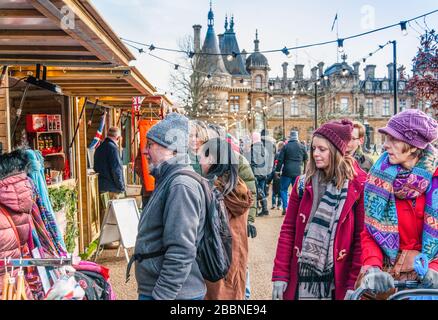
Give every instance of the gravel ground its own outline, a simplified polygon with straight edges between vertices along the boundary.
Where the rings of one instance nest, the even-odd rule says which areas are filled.
[[[270,216],[259,217],[256,219],[257,235],[256,239],[249,239],[249,268],[250,272],[251,296],[251,300],[264,300],[271,299],[272,286],[271,279],[273,264],[279,232],[283,219],[281,214],[281,210],[270,210]],[[133,300],[137,299],[137,287],[134,274],[134,265],[131,270],[131,280],[125,285],[126,260],[122,250],[118,258],[116,256],[117,250],[112,250],[106,249],[98,257],[96,262],[110,269],[110,281],[115,292],[118,300]],[[132,254],[133,249],[130,249],[128,254]],[[270,205],[270,200],[267,201]]]

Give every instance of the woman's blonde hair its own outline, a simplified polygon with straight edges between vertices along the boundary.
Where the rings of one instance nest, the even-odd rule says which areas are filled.
[[[308,163],[306,167],[306,177],[305,184],[311,181],[313,176],[316,175],[319,169],[317,167],[313,155],[313,139],[315,136],[324,140],[327,142],[330,155],[330,159],[328,167],[326,170],[322,170],[322,178],[324,182],[328,183],[334,180],[338,189],[341,189],[346,179],[353,180],[356,175],[354,167],[354,160],[351,156],[347,155],[343,156],[335,147],[332,143],[321,135],[315,134],[312,139],[310,151],[310,157]]]
[[[195,130],[196,137],[204,143],[208,141],[209,140],[207,124],[206,126],[205,122],[198,120],[194,120],[190,122],[190,126]]]

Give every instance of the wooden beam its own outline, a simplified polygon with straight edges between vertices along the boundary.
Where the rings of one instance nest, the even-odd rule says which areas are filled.
[[[59,60],[60,61],[73,61],[71,62],[80,61],[85,61],[94,62],[101,61],[97,57],[93,56],[88,56],[72,55],[73,56],[66,55],[53,55],[33,54],[0,54],[0,60],[4,61],[9,60],[27,60],[36,62],[40,62],[48,60],[53,61]]]
[[[35,53],[48,52],[79,53],[84,52],[88,52],[88,50],[81,46],[58,46],[46,45],[48,46],[40,45],[31,45],[0,45],[0,52],[7,52],[16,53],[18,50],[18,53],[26,53],[30,52]]]
[[[118,47],[96,23],[94,19],[88,15],[78,1],[63,0],[62,3],[68,7],[70,12],[74,14],[75,18],[74,23],[75,23],[74,28],[64,27],[65,32],[78,41],[91,52],[97,56],[100,60],[110,62],[114,64],[119,64],[128,65],[130,61],[134,59],[133,55],[130,56],[121,50],[122,48]],[[35,8],[57,25],[62,26],[61,21],[63,21],[64,17],[59,8],[50,0],[35,0],[31,2]]]
[[[27,39],[40,38],[49,38],[52,40],[56,38],[62,40],[66,39],[70,39],[70,36],[61,30],[35,30],[15,29],[4,29],[0,31],[0,38],[18,39],[29,38]]]
[[[111,67],[115,67],[117,66],[108,62],[104,62],[98,61],[94,62],[84,61],[74,61],[52,60],[44,60],[45,65],[65,67],[89,68],[100,69]],[[0,60],[0,65],[15,66],[19,65],[22,66],[35,66],[35,60],[15,60],[9,59],[7,60]]]
[[[0,12],[0,17],[12,18],[19,17],[45,17],[38,10],[32,9],[1,9]]]
[[[97,83],[77,84],[68,84],[62,83],[61,85],[63,89],[71,91],[83,89],[87,89],[88,88],[93,90],[98,89],[106,89],[108,88],[116,90],[121,89],[128,89],[133,90],[132,85],[131,87],[128,83],[122,84],[117,83],[113,84],[101,84]]]
[[[119,90],[109,90],[105,91],[101,90],[96,90],[86,89],[81,91],[77,90],[73,91],[70,91],[66,89],[63,93],[68,95],[79,96],[96,96],[107,95],[112,94],[113,95],[130,97],[142,95],[138,92],[134,91],[130,90],[131,91],[122,92]]]
[[[63,85],[103,85],[107,84],[116,85],[126,85],[127,83],[126,81],[117,79],[65,79],[58,79],[57,82],[58,84]]]
[[[118,79],[123,80],[130,74],[130,70],[122,69],[112,70],[87,69],[83,70],[79,69],[69,70],[53,70],[49,69],[47,72],[47,79],[54,80],[66,80],[66,81],[74,79],[87,80],[96,80],[100,79],[107,80]],[[35,75],[35,68],[31,68],[24,70],[22,69],[21,71],[18,69],[11,71],[10,75],[16,78],[20,78],[25,77],[30,75]]]

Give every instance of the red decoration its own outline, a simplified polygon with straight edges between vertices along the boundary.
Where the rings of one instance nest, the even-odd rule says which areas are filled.
[[[420,47],[417,54],[413,60],[414,75],[408,82],[407,89],[414,90],[417,99],[420,100],[430,101],[430,106],[431,110],[423,110],[434,115],[436,115],[438,108],[438,36],[433,29],[421,37]]]

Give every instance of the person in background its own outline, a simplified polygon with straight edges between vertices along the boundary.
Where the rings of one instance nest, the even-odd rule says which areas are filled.
[[[375,144],[374,143],[373,150],[373,156],[376,155],[378,155],[377,149],[377,145]]]
[[[298,137],[298,132],[293,130],[290,133],[289,141],[283,148],[278,158],[278,162],[276,168],[276,172],[279,176],[281,171],[280,184],[280,191],[283,208],[282,214],[285,215],[288,201],[288,190],[290,185],[294,183],[295,179],[302,173],[302,165],[307,161],[308,157],[307,153],[303,145],[299,142]]]
[[[301,143],[305,148],[306,152],[310,151],[308,150],[308,146],[305,140],[302,140]]]
[[[365,228],[362,234],[362,268],[359,283],[384,298],[394,292],[394,280],[422,280],[423,285],[430,288],[438,288],[438,158],[437,150],[431,145],[438,137],[438,122],[420,111],[415,109],[410,109],[397,114],[390,119],[386,126],[377,131],[385,135],[384,147],[386,151],[382,154],[370,171],[365,187],[364,201],[365,213]],[[429,262],[429,269],[423,279],[419,279],[414,271],[407,273],[402,271],[412,270],[412,260],[420,253],[424,254]]]
[[[146,205],[149,197],[146,191],[146,187],[144,179],[143,169],[142,160],[142,153],[140,147],[139,148],[137,152],[137,155],[134,161],[134,171],[138,176],[140,180],[141,185],[142,207],[143,209]]]
[[[204,143],[208,141],[209,137],[208,138],[207,125],[203,121],[197,120],[189,121],[189,147],[188,151],[190,159],[190,162],[195,172],[201,175],[202,173],[201,167],[199,163],[199,156],[198,154],[201,147]]]
[[[283,300],[303,299],[340,300],[344,298],[348,289],[352,289],[360,270],[360,235],[364,224],[363,190],[366,177],[364,171],[356,172],[354,168],[354,159],[346,154],[347,145],[350,141],[353,128],[351,121],[343,120],[325,123],[314,132],[312,140],[310,158],[305,175],[298,178],[294,184],[279,238],[272,276],[273,286],[273,299]]]
[[[272,205],[271,209],[277,209],[275,208],[281,209],[281,204],[280,183],[280,177],[275,173],[276,167],[280,153],[284,146],[284,142],[283,141],[279,141],[276,146],[277,152],[275,156],[274,163],[274,167],[271,175],[272,179]],[[270,180],[269,183],[271,182]]]
[[[373,160],[363,152],[362,147],[364,143],[365,135],[365,127],[360,122],[354,121],[353,124],[352,140],[350,142],[347,147],[347,154],[353,157],[357,162],[360,168],[366,172],[369,172],[373,164]]]
[[[155,177],[155,189],[141,215],[138,227],[138,232],[134,252],[128,267],[127,274],[135,261],[135,275],[138,286],[139,300],[200,300],[204,299],[206,291],[205,283],[196,260],[197,252],[197,245],[204,235],[204,225],[206,213],[206,196],[200,183],[194,178],[179,173],[183,171],[193,171],[190,165],[187,152],[188,146],[188,119],[183,115],[176,113],[170,113],[162,120],[153,126],[147,133],[147,144],[143,152],[147,158],[151,175]]]
[[[245,294],[248,254],[248,246],[247,223],[249,210],[252,200],[252,195],[243,180],[238,176],[238,161],[230,143],[222,138],[212,138],[202,146],[200,162],[203,174],[206,178],[212,182],[215,186],[224,196],[224,203],[228,213],[229,225],[232,238],[232,261],[228,272],[225,278],[213,283],[206,280],[207,291],[206,296],[206,300],[244,300]]]
[[[102,143],[96,150],[94,156],[94,170],[98,175],[99,193],[109,192],[110,199],[118,199],[125,190],[125,185],[123,171],[123,165],[120,156],[118,144],[121,139],[121,133],[119,127],[111,127],[108,131],[106,139]]]
[[[260,216],[269,215],[266,193],[266,184],[268,176],[271,173],[270,168],[272,168],[271,161],[273,162],[273,158],[271,160],[270,154],[270,150],[268,151],[263,143],[261,139],[261,135],[257,132],[253,132],[252,136],[251,155],[251,160],[250,162],[252,170],[256,179],[257,195],[257,199],[254,201],[261,202],[261,211],[257,213],[259,217]]]

